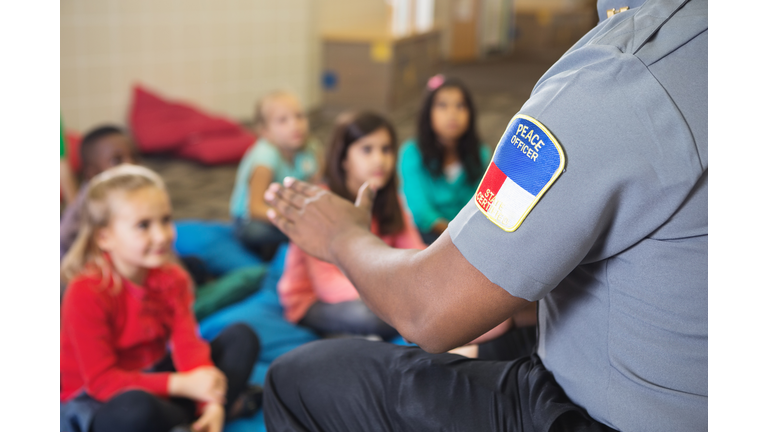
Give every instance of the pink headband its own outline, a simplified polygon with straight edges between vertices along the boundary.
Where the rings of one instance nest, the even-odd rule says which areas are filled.
[[[427,88],[431,91],[433,91],[445,82],[445,77],[441,74],[437,74],[429,79],[427,83]]]

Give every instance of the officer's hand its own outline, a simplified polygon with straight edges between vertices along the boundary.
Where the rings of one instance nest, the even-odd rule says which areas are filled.
[[[286,178],[283,185],[272,183],[264,194],[265,201],[272,207],[267,213],[270,221],[289,237],[291,241],[307,253],[317,258],[330,262],[335,262],[333,250],[333,245],[343,241],[361,230],[369,232],[371,217],[371,210],[375,193],[366,183],[360,188],[355,205],[344,199],[322,188],[290,178]]]

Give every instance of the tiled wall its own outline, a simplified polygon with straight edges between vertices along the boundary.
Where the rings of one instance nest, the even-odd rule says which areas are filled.
[[[554,10],[578,8],[589,7],[594,8],[597,0],[514,0],[515,7],[527,10],[536,9],[541,9]]]
[[[61,0],[61,107],[65,125],[81,132],[103,122],[125,124],[130,102],[132,84],[139,83],[169,98],[191,102],[206,110],[240,120],[251,118],[255,100],[264,93],[276,88],[286,88],[294,91],[308,107],[319,105],[319,56],[320,44],[316,14],[318,6],[315,0]]]
[[[315,0],[318,4],[319,31],[323,34],[355,33],[374,34],[386,34],[389,30],[389,8],[386,0]]]

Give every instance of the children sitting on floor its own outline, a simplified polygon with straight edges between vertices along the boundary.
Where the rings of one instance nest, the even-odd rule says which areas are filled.
[[[428,89],[418,118],[417,137],[407,140],[400,150],[398,170],[406,203],[413,216],[414,221],[426,244],[432,244],[446,228],[448,224],[474,195],[484,172],[490,161],[491,151],[489,147],[481,144],[475,129],[476,113],[470,93],[462,83],[454,79],[446,80],[440,74],[429,80]]]
[[[76,238],[80,227],[82,210],[90,179],[109,168],[125,163],[130,164],[138,163],[139,157],[132,139],[122,128],[112,125],[102,125],[91,130],[81,139],[80,150],[82,169],[82,184],[74,202],[67,206],[60,221],[60,260],[64,257]],[[207,281],[210,277],[204,263],[198,258],[193,256],[180,257],[182,265],[192,276],[196,286]],[[67,285],[62,281],[60,288],[61,297]]]
[[[359,188],[367,181],[377,190],[373,211],[371,231],[392,247],[424,249],[424,245],[400,203],[397,194],[396,178],[394,174],[397,150],[395,130],[387,120],[376,114],[364,112],[359,114],[344,116],[337,122],[326,155],[325,181],[331,191],[354,202]],[[359,297],[355,288],[337,267],[309,256],[292,244],[287,254],[284,273],[278,285],[280,299],[287,320],[311,328],[323,336],[340,334],[375,335],[384,339],[389,339],[397,335],[397,331],[371,312]]]
[[[66,208],[60,222],[60,259],[62,259],[75,240],[79,229],[81,210],[84,202],[89,180],[94,176],[111,167],[126,163],[132,164],[137,162],[137,154],[131,139],[121,128],[111,125],[102,125],[91,130],[83,138],[80,145],[80,150],[82,169],[82,184],[76,198]]]
[[[189,275],[173,261],[172,248],[175,232],[171,218],[170,200],[160,177],[149,169],[135,165],[123,164],[105,171],[90,180],[83,208],[84,222],[75,242],[64,258],[61,268],[63,278],[70,282],[61,309],[60,358],[60,414],[62,431],[167,431],[180,425],[197,430],[220,431],[225,420],[254,414],[261,405],[261,388],[247,384],[260,350],[259,338],[247,325],[235,324],[225,329],[209,345],[198,336],[197,324],[192,311],[193,293]]]
[[[422,249],[426,247],[397,196],[397,179],[394,173],[396,162],[396,135],[393,127],[385,118],[373,113],[364,112],[355,114],[342,115],[337,122],[326,155],[325,181],[331,191],[353,202],[361,186],[367,181],[377,192],[373,205],[371,231],[392,247],[410,249]],[[283,275],[278,283],[278,292],[286,320],[310,328],[322,336],[358,335],[390,340],[399,333],[373,313],[363,302],[353,284],[336,266],[309,256],[292,243],[287,253]],[[479,343],[481,354],[488,352],[488,358],[496,357],[496,353],[484,348],[495,347],[493,340],[509,333],[519,320],[516,315],[475,340],[457,353],[477,357]]]
[[[299,101],[293,94],[282,91],[276,91],[265,96],[257,103],[255,120],[256,131],[260,138],[244,155],[238,167],[235,183],[230,203],[230,212],[235,224],[235,234],[244,245],[265,260],[271,259],[280,243],[289,241],[287,237],[269,222],[266,213],[268,207],[263,198],[264,193],[271,182],[279,182],[289,176],[303,180],[318,180],[320,169],[320,144],[309,136],[308,119]]]

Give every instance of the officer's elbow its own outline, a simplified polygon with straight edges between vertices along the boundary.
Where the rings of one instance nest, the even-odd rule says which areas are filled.
[[[435,354],[444,353],[448,351],[453,348],[450,344],[446,344],[439,341],[427,341],[424,343],[419,345],[423,350],[431,354]]]
[[[456,347],[457,345],[446,340],[440,335],[431,335],[433,336],[428,336],[412,341],[415,343],[421,348],[425,351],[432,354],[444,353]]]
[[[421,319],[404,324],[400,330],[400,334],[408,341],[416,344],[425,351],[432,354],[443,353],[461,344],[453,341],[450,335],[441,330],[445,328],[434,321]]]

